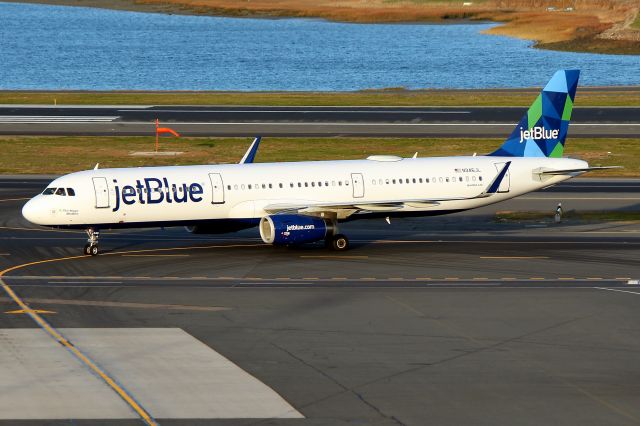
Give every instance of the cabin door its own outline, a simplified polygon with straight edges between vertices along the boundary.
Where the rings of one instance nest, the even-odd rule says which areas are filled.
[[[508,169],[499,187],[497,192],[500,193],[504,193],[509,192],[510,188],[510,174]],[[502,171],[506,163],[494,163],[495,167],[498,172]]]
[[[103,177],[92,177],[94,187],[96,204],[95,205],[96,208],[109,208],[109,192],[108,188],[107,179]]]
[[[364,184],[363,175],[360,173],[353,173],[351,174],[353,189],[353,197],[356,198],[360,198],[364,197]]]
[[[212,204],[222,204],[225,202],[224,195],[224,187],[222,178],[220,173],[210,173],[209,176],[211,184],[212,190]]]

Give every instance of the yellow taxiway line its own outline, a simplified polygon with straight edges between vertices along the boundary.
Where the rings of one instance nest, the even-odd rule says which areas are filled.
[[[53,338],[96,374],[118,394],[140,417],[147,425],[158,425],[154,418],[128,392],[92,360],[70,342],[41,316],[38,310],[31,309],[13,290],[2,278],[5,274],[18,269],[39,264],[48,263],[59,261],[77,259],[86,256],[73,256],[61,258],[42,260],[14,266],[0,271],[0,284],[9,297],[28,315],[45,331]]]

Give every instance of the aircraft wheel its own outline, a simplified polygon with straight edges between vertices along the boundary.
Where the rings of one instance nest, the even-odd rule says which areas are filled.
[[[91,245],[89,249],[90,251],[89,255],[90,254],[92,256],[97,256],[99,251],[98,250],[98,246],[96,245]]]
[[[341,234],[336,234],[332,239],[331,244],[331,248],[336,251],[344,251],[348,249],[349,247],[349,241],[347,237],[345,235]]]
[[[91,246],[90,244],[86,244],[84,247],[84,254],[86,255],[90,255],[91,253]]]

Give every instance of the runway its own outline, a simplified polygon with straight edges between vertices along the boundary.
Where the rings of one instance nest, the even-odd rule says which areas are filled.
[[[640,180],[627,179],[579,179],[504,203],[457,215],[391,221],[371,220],[346,223],[342,231],[351,237],[354,249],[340,255],[313,244],[291,249],[264,246],[253,229],[222,236],[194,236],[179,228],[102,232],[102,254],[96,258],[81,256],[84,233],[31,227],[18,215],[22,202],[45,187],[50,177],[7,176],[0,179],[0,270],[15,267],[1,278],[33,309],[48,312],[39,314],[114,379],[160,424],[228,424],[319,425],[538,424],[631,425],[640,422],[640,393],[638,389],[640,342],[637,325],[640,320],[640,229],[639,223],[526,222],[502,224],[491,219],[496,210],[547,210],[551,219],[556,204],[561,201],[566,210],[640,209]],[[0,370],[24,373],[21,386],[4,387],[1,401],[14,401],[13,408],[0,410],[0,420],[25,419],[23,424],[37,424],[38,412],[61,415],[51,424],[68,424],[70,417],[83,424],[140,424],[139,414],[125,408],[108,386],[101,384],[61,346],[47,345],[35,322],[25,314],[0,312]],[[59,412],[32,401],[31,417],[14,408],[30,397],[38,401],[43,395],[59,407]],[[236,383],[248,374],[256,380],[241,386],[254,386],[233,400]],[[207,369],[205,358],[219,364],[231,386]],[[15,312],[19,308],[7,297],[2,297],[2,312]],[[285,418],[259,419],[275,406]],[[51,389],[42,389],[37,379],[46,373]],[[67,392],[51,392],[55,387],[69,380]],[[234,406],[253,418],[239,418]],[[101,403],[93,405],[90,395],[101,396]],[[258,395],[271,403],[259,406]]]
[[[192,106],[28,106],[0,105],[0,134],[11,135],[147,135],[153,131],[156,117],[185,136],[344,136],[435,137],[502,137],[509,133],[527,109],[518,107],[266,107]],[[640,107],[586,107],[574,109],[571,127],[571,137],[617,137],[634,138],[640,136]]]

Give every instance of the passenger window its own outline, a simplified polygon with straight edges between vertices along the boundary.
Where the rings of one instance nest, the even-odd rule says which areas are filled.
[[[345,186],[349,186],[349,181],[347,181],[349,180],[345,181]]]
[[[398,181],[399,184],[402,184],[403,182],[402,178],[401,180],[400,178]]]
[[[328,181],[325,181],[325,186],[327,186],[328,188],[329,184]]]
[[[413,183],[415,184],[416,183],[416,179],[414,177],[413,179]]]
[[[298,182],[298,187],[302,187],[302,186],[301,182]]]
[[[394,179],[392,179],[392,183],[395,184],[396,184],[396,180]]]
[[[307,181],[306,183],[305,181],[304,186],[307,187],[309,186]]]
[[[262,189],[266,189],[266,184],[262,184]]]
[[[342,186],[342,181],[338,181],[338,185],[341,186]]]
[[[228,185],[227,188],[229,190],[231,190],[231,185]]]
[[[272,185],[270,182],[268,185],[269,189],[272,189]]]
[[[449,178],[447,176],[446,181],[447,182],[449,182]]]
[[[419,178],[419,183],[423,183],[423,179],[421,178]]]
[[[58,188],[55,193],[55,195],[66,196],[66,192],[64,188]]]
[[[479,181],[482,181],[482,176],[480,176],[478,177]]]
[[[293,188],[294,186],[294,184],[292,183],[290,183],[290,187]]]
[[[51,195],[55,193],[56,188],[46,188],[43,192],[42,194],[45,195]]]
[[[238,185],[236,183],[234,186],[234,190],[237,190],[238,189]]]
[[[312,181],[311,184],[312,187],[315,187],[315,182]]]
[[[429,178],[425,178],[425,182],[428,183],[429,183]]]
[[[372,185],[376,185],[376,180],[374,179],[372,179]]]
[[[252,185],[250,184],[248,184],[248,188],[249,190],[252,189]]]
[[[459,181],[462,182],[463,181],[462,177],[459,177]]]
[[[242,184],[241,187],[242,190],[245,190],[245,184]]]
[[[319,188],[320,187],[322,186],[322,182],[319,181],[318,184]]]
[[[385,182],[388,186],[389,183],[389,179],[386,179]]]

